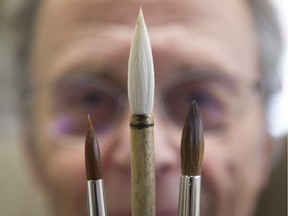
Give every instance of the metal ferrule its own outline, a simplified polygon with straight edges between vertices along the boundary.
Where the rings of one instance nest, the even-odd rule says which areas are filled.
[[[87,184],[88,206],[88,216],[106,216],[107,214],[105,199],[104,192],[103,180],[101,179],[99,180],[87,180]]]
[[[178,216],[200,216],[200,202],[201,182],[201,176],[181,176],[180,184],[179,207],[178,212]]]

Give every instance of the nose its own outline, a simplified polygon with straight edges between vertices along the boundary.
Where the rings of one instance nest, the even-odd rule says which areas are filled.
[[[130,163],[131,158],[130,153],[130,131],[129,124],[130,114],[128,110],[125,112],[125,116],[121,117],[121,121],[115,127],[115,134],[112,135],[111,140],[111,146],[109,147],[110,151],[109,155],[107,155],[108,160],[110,160],[112,164],[110,165],[117,167],[118,171],[119,172],[125,175],[130,175],[131,161]]]
[[[159,113],[157,109],[155,109],[154,124],[154,137],[155,159],[155,165],[156,177],[160,177],[166,174],[177,171],[179,169],[180,159],[180,135],[181,135],[165,117]]]

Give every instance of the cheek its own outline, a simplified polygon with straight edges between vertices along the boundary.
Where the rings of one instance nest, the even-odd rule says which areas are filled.
[[[76,183],[77,182],[83,182],[84,179],[85,181],[85,168],[84,151],[80,150],[67,149],[60,147],[57,146],[56,149],[46,151],[47,160],[45,164],[46,168],[46,172],[50,175],[46,177],[48,177],[53,183],[53,181],[57,182],[60,181],[56,179],[63,179],[63,182],[64,181],[68,180]]]
[[[235,120],[230,122],[225,132],[217,134],[205,134],[205,150],[203,168],[203,172],[202,172],[204,187],[206,186],[214,198],[214,202],[217,203],[217,212],[221,212],[221,215],[231,215],[237,209],[244,209],[248,211],[252,208],[253,204],[261,186],[263,170],[263,147],[265,144],[265,134],[263,118],[262,114],[257,113],[255,108],[255,112],[251,110]]]
[[[53,101],[46,98],[52,98],[52,92],[47,88],[40,88],[35,96],[34,105],[34,118],[35,124],[34,131],[37,155],[39,163],[38,170],[40,176],[40,180],[44,191],[53,204],[66,202],[63,205],[70,203],[77,207],[81,203],[86,203],[86,180],[85,169],[84,146],[84,138],[83,141],[83,148],[80,149],[66,148],[53,142],[57,140],[51,142],[49,129],[47,127],[53,118],[52,113]],[[77,139],[77,144],[79,144]]]
[[[222,156],[216,160],[224,161],[223,162],[231,173],[237,172],[235,170],[242,173],[246,175],[253,173],[255,174],[260,171],[261,165],[264,161],[263,159],[266,142],[265,124],[263,112],[261,112],[261,107],[255,105],[244,112],[229,122],[229,126],[226,131],[221,134],[217,137],[210,137],[210,141],[211,145],[215,145],[215,152],[217,151]]]
[[[227,137],[233,145],[231,145],[231,161],[235,160],[236,167],[242,167],[243,172],[247,176],[252,174],[257,175],[262,172],[262,166],[265,161],[265,152],[264,150],[267,146],[266,134],[264,116],[263,112],[261,112],[261,107],[257,106],[252,107],[247,112],[247,113],[239,118],[239,120],[234,123],[229,136]],[[257,177],[246,179],[251,182],[257,181]]]
[[[64,148],[51,143],[47,143],[42,146],[41,150],[42,170],[40,171],[43,175],[43,185],[44,191],[48,196],[49,201],[53,208],[61,212],[81,212],[83,215],[83,212],[86,207],[86,180],[85,169],[84,150],[76,150]],[[73,208],[73,210],[60,210],[66,207]]]

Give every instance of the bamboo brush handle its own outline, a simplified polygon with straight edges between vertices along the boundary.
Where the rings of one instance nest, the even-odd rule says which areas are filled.
[[[150,115],[132,115],[130,120],[131,144],[131,171],[132,193],[132,216],[156,216],[155,205],[155,170],[154,147],[154,126],[153,117]]]

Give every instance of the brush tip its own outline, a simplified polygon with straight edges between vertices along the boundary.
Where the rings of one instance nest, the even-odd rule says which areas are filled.
[[[191,105],[184,125],[182,136],[181,145],[181,166],[183,175],[192,176],[199,175],[201,174],[202,164],[204,152],[204,146],[203,127],[201,118],[199,110],[196,101],[194,100]]]
[[[93,131],[94,131],[94,128],[89,114],[88,113],[87,118],[88,130]]]
[[[150,114],[152,113],[154,98],[154,67],[153,62],[152,51],[148,33],[144,18],[143,12],[141,6],[139,12],[136,25],[133,36],[130,52],[128,66],[128,95],[130,107],[132,114]]]
[[[102,179],[101,166],[100,152],[98,143],[93,126],[90,116],[88,114],[87,119],[88,128],[85,141],[85,160],[86,172],[86,176],[87,180],[95,180]]]

